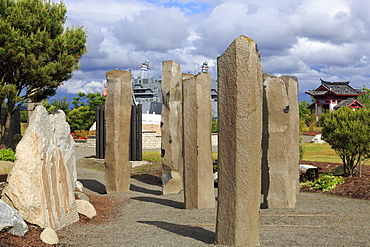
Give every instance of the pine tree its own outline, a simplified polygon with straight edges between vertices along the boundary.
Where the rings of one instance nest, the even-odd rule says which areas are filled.
[[[50,1],[42,0],[0,0],[0,7],[0,103],[6,106],[6,113],[0,122],[0,144],[4,144],[7,137],[7,133],[10,126],[10,120],[16,109],[29,100],[35,102],[39,102],[49,96],[55,95],[57,88],[65,81],[71,78],[74,70],[78,69],[81,56],[86,52],[86,31],[80,26],[65,28],[66,14],[67,9],[63,3],[54,3]]]

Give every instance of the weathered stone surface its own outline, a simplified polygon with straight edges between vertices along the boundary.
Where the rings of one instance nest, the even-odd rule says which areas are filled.
[[[75,190],[82,192],[84,187],[83,188],[83,184],[79,181],[76,181],[76,186]]]
[[[161,125],[162,141],[161,139],[162,158],[163,176],[162,178],[163,182],[162,193],[164,194],[180,192],[183,188],[183,163],[182,126],[182,79],[183,77],[180,66],[176,62],[170,61],[164,61],[162,64],[162,93],[163,99]],[[176,176],[172,173],[177,173]]]
[[[40,235],[40,239],[45,243],[52,245],[58,244],[59,243],[59,239],[55,231],[51,228],[45,228],[41,234]]]
[[[231,246],[259,246],[259,218],[261,187],[261,162],[262,152],[261,148],[262,132],[262,68],[258,48],[254,41],[244,36],[239,36],[218,59],[218,103],[219,125],[219,143],[218,148],[219,152],[218,191],[218,205],[216,231],[216,244]]]
[[[90,199],[86,194],[76,190],[75,192],[74,190],[75,198],[77,199],[84,200],[89,202],[90,200]]]
[[[92,218],[96,216],[96,211],[93,205],[89,202],[85,200],[76,200],[78,212],[88,217],[88,218]]]
[[[58,111],[48,116],[48,114],[43,106],[37,106],[33,114],[29,125],[22,139],[17,146],[15,164],[8,177],[7,181],[8,183],[4,190],[2,199],[17,210],[21,217],[28,222],[44,227],[49,227],[55,229],[60,229],[79,220],[73,191],[75,187],[76,171],[74,142],[70,134],[70,130],[65,120],[65,115],[63,111]]]
[[[299,134],[300,132],[299,128],[300,124],[299,115],[298,94],[299,88],[298,82],[298,78],[293,76],[283,76],[279,78],[281,78],[284,82],[286,86],[288,94],[288,101],[290,108],[289,114],[290,114],[289,132],[290,140],[290,145],[291,147],[290,152],[291,162],[292,166],[289,167],[289,173],[291,176],[290,181],[293,187],[295,186],[295,192],[298,196],[300,189],[299,172],[300,150],[299,152],[300,147],[299,146],[300,138]]]
[[[107,83],[107,94],[105,107],[106,125],[106,150],[105,159],[106,169],[105,173],[106,189],[107,193],[121,192],[125,192],[129,191],[130,183],[130,174],[131,170],[129,162],[129,151],[130,129],[132,91],[131,80],[132,76],[130,72],[119,70],[114,70],[106,73]]]
[[[28,227],[24,220],[21,218],[17,212],[2,200],[0,198],[0,232],[8,232],[14,235],[20,236],[24,236],[28,231]]]
[[[11,171],[14,166],[14,162],[6,161],[0,161],[0,174],[7,174]]]
[[[289,77],[281,78],[265,75],[264,80],[264,96],[265,104],[263,109],[264,113],[263,148],[265,150],[263,160],[263,177],[262,192],[264,196],[262,207],[275,208],[295,208],[297,187],[299,179],[299,137],[298,102],[298,81]]]
[[[211,134],[212,116],[211,101],[208,95],[210,91],[210,74],[206,73],[202,73],[183,81],[183,139],[184,150],[183,154],[184,158],[184,193],[185,209],[215,208],[214,180],[213,175],[212,149],[211,142]]]

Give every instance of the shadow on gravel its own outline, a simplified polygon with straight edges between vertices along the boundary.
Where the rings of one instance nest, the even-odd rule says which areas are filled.
[[[130,199],[141,201],[154,203],[179,209],[185,209],[184,203],[171,200],[165,199],[156,198],[150,197],[134,197]]]
[[[212,244],[214,243],[215,233],[211,231],[204,229],[200,227],[186,225],[182,225],[176,224],[160,221],[137,221],[140,223],[151,225],[158,227],[173,233],[187,237],[189,237],[203,242],[207,244]]]
[[[106,190],[105,185],[101,183],[98,181],[90,179],[78,179],[83,185],[86,188],[97,193],[102,194],[107,194]]]
[[[131,175],[131,178],[135,179],[141,182],[152,185],[162,186],[162,181],[160,177],[148,174],[141,174],[137,175]]]
[[[139,192],[147,194],[160,195],[162,194],[162,192],[158,190],[152,190],[141,187],[134,185],[131,184],[130,186],[130,190],[133,191]]]

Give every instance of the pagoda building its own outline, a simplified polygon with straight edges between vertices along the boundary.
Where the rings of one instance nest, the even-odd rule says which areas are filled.
[[[315,103],[308,107],[310,109],[315,109],[316,115],[317,117],[323,113],[334,110],[338,109],[339,107],[346,106],[353,108],[353,109],[366,107],[358,101],[357,97],[367,92],[360,89],[354,89],[349,85],[349,81],[345,82],[332,82],[321,80],[321,85],[314,90],[310,90],[305,93],[311,96],[315,99]]]

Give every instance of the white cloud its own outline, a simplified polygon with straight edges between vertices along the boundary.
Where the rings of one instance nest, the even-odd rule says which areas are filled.
[[[99,92],[102,93],[104,89],[106,82],[107,81],[100,81],[102,82],[96,81],[92,81],[88,82],[79,80],[75,80],[73,79],[66,82],[59,88],[60,92],[62,92],[70,94],[77,94],[78,92],[82,92],[86,94]]]
[[[127,19],[123,19],[118,21],[113,29],[114,35],[119,41],[120,44],[124,46],[131,43],[135,50],[161,52],[166,52],[170,50],[182,47],[189,35],[188,28],[190,24],[189,20],[185,16],[178,8],[170,8],[158,7],[160,8],[142,11],[131,20]]]
[[[368,12],[370,0],[283,0],[279,1],[263,0],[204,0],[200,1],[186,0],[142,0],[138,1],[130,0],[81,0],[77,1],[65,0],[68,11],[67,25],[84,25],[88,32],[88,52],[82,57],[80,70],[74,73],[74,78],[69,81],[60,89],[64,92],[76,93],[82,90],[97,90],[102,89],[107,71],[117,68],[125,70],[133,69],[135,75],[139,75],[140,63],[146,60],[151,62],[150,76],[160,77],[162,60],[174,60],[180,64],[184,72],[199,71],[202,63],[208,61],[211,73],[216,76],[216,58],[221,55],[235,38],[245,35],[255,40],[261,52],[261,58],[264,71],[272,74],[297,76],[300,84],[300,94],[319,85],[319,79],[332,80],[350,80],[353,86],[369,85],[368,80],[370,76],[370,45],[369,41],[370,19]]]

